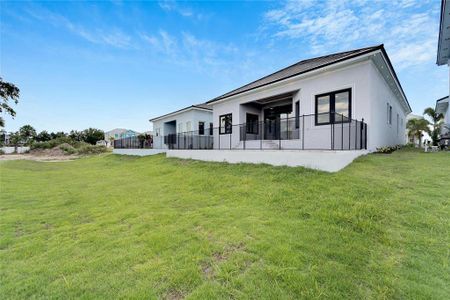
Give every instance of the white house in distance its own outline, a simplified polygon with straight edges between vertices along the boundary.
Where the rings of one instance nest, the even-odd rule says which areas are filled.
[[[437,62],[436,62],[438,66],[447,65],[450,67],[450,2],[446,0],[442,0],[441,5],[440,25],[439,34],[438,45],[437,58]],[[449,78],[450,76],[450,68],[449,70]],[[450,89],[450,83],[449,85],[449,91]]]
[[[367,149],[373,152],[378,147],[404,144],[406,116],[412,111],[383,45],[380,45],[304,60],[218,97],[207,102],[213,109],[213,124],[220,129],[214,132],[214,148],[245,149],[261,148],[280,149],[305,149],[348,150]],[[367,132],[366,138],[361,138],[360,125],[363,118]],[[244,129],[235,124],[246,124]],[[244,145],[242,135],[246,136]]]
[[[166,149],[170,148],[177,149],[190,149],[197,148],[202,149],[211,148],[212,142],[212,109],[204,104],[197,104],[157,117],[150,119],[153,124],[153,130],[154,134],[153,138],[154,148],[161,149]]]
[[[405,139],[406,143],[412,144],[416,147],[420,147],[418,146],[420,145],[424,146],[428,141],[432,141],[430,136],[427,132],[423,132],[421,137],[420,140],[415,136],[409,136],[409,131],[410,130],[406,129],[405,134]],[[411,119],[424,119],[424,117],[419,115],[416,115],[411,113],[407,116],[406,121],[407,122]],[[432,126],[430,125],[429,127],[431,131],[432,130]]]
[[[437,60],[436,62],[438,66],[446,65],[450,66],[450,2],[446,0],[442,0],[441,5],[440,27],[438,43]],[[440,138],[441,136],[441,144],[450,145],[450,130],[447,129],[450,128],[450,118],[449,97],[447,96],[436,101],[436,112],[444,114],[444,125],[446,125],[442,127]],[[449,94],[450,92],[450,68],[449,69]]]
[[[105,145],[109,147],[111,142],[111,139],[117,140],[132,137],[138,136],[140,132],[133,131],[135,130],[120,128],[116,128],[105,132],[105,139],[104,141]]]

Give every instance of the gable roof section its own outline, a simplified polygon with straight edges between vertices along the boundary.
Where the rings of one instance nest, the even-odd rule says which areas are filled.
[[[450,3],[446,0],[442,0],[441,3],[440,26],[439,31],[438,45],[436,65],[443,65],[447,64],[450,59]]]
[[[188,111],[194,109],[205,110],[212,111],[212,108],[203,103],[200,104],[192,105],[181,109],[176,111],[165,114],[151,119],[148,121],[152,122],[157,120],[160,119],[186,111]]]
[[[446,114],[449,104],[449,96],[448,96],[441,98],[437,100],[436,101],[436,105],[435,109],[436,113]]]
[[[341,62],[377,51],[381,51],[386,59],[388,65],[392,72],[394,78],[399,86],[409,108],[411,109],[405,94],[382,43],[381,45],[357,49],[349,51],[332,54],[310,59],[303,60],[250,83],[222,95],[206,102],[207,104],[249,91],[261,87],[268,85],[296,76],[304,74]]]

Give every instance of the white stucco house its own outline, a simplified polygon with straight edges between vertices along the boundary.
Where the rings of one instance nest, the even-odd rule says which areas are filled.
[[[449,96],[447,96],[437,100],[435,109],[436,113],[440,113],[444,116],[443,123],[441,127],[440,133],[439,138],[440,136],[440,144],[445,147],[450,148],[450,111]]]
[[[421,137],[420,139],[416,136],[411,136],[409,135],[409,131],[407,128],[405,131],[405,139],[406,143],[412,144],[416,147],[419,147],[420,145],[424,146],[427,143],[432,141],[431,137],[430,136],[427,132],[423,132]],[[424,119],[424,117],[422,116],[411,113],[411,114],[408,115],[406,119],[406,123],[411,119]],[[432,129],[431,125],[428,126],[431,132]]]
[[[153,130],[154,134],[153,138],[154,148],[161,149],[167,149],[171,148],[176,149],[191,149],[195,148],[202,149],[211,148],[212,142],[212,125],[213,127],[212,108],[204,104],[197,104],[160,116],[150,119],[153,125]]]
[[[438,43],[437,58],[436,62],[438,66],[446,65],[450,67],[450,6],[450,2],[446,0],[441,0],[441,8],[440,23]],[[449,69],[449,78],[450,76],[450,68]],[[449,85],[449,91],[450,89],[450,83]]]
[[[446,65],[450,67],[450,6],[450,2],[446,0],[442,0],[441,4],[441,8],[440,23],[438,45],[437,56],[437,60],[436,62],[438,66]],[[441,132],[440,136],[441,140],[440,143],[449,146],[450,144],[450,118],[449,97],[447,96],[436,101],[436,112],[444,115],[444,124],[441,128]],[[450,92],[450,68],[449,69],[449,94]]]
[[[271,149],[352,150],[367,149],[373,152],[377,147],[405,144],[405,136],[406,116],[411,112],[411,108],[383,45],[378,45],[301,61],[295,64],[224,94],[207,102],[213,111],[214,135],[214,149]]]

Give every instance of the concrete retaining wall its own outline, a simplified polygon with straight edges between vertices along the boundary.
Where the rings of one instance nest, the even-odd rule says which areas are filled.
[[[11,154],[15,152],[15,147],[2,147],[1,150],[6,154]],[[19,154],[24,153],[30,150],[30,147],[17,147],[17,153]]]
[[[349,151],[323,151],[313,150],[309,151],[289,150],[203,150],[167,150],[167,157],[174,157],[186,159],[221,162],[236,163],[263,163],[278,166],[300,166],[330,172],[337,172],[349,164],[355,159],[360,156],[369,153],[365,150]]]
[[[164,149],[113,149],[113,153],[116,154],[124,155],[143,156],[155,155],[157,154],[164,153],[167,151]]]

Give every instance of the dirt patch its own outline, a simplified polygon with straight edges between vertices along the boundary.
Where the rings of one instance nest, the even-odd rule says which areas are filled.
[[[56,156],[41,155],[27,154],[10,154],[8,155],[0,155],[0,161],[17,160],[29,160],[38,161],[53,162],[70,161],[75,159],[79,157],[74,155]]]
[[[74,155],[66,155],[64,151],[57,146],[51,149],[38,149],[32,150],[28,153],[22,154],[14,154],[0,155],[0,161],[13,160],[28,160],[41,161],[52,162],[67,161],[74,160],[80,156]]]
[[[214,266],[215,264],[219,264],[222,262],[226,260],[234,253],[242,251],[245,251],[245,246],[243,243],[228,245],[223,249],[223,251],[213,253],[211,262],[206,262],[201,265],[202,272],[205,278],[208,279],[212,279],[215,275]]]
[[[185,297],[183,293],[179,291],[175,290],[174,291],[170,291],[165,295],[164,299],[171,300],[177,300],[184,299]]]

